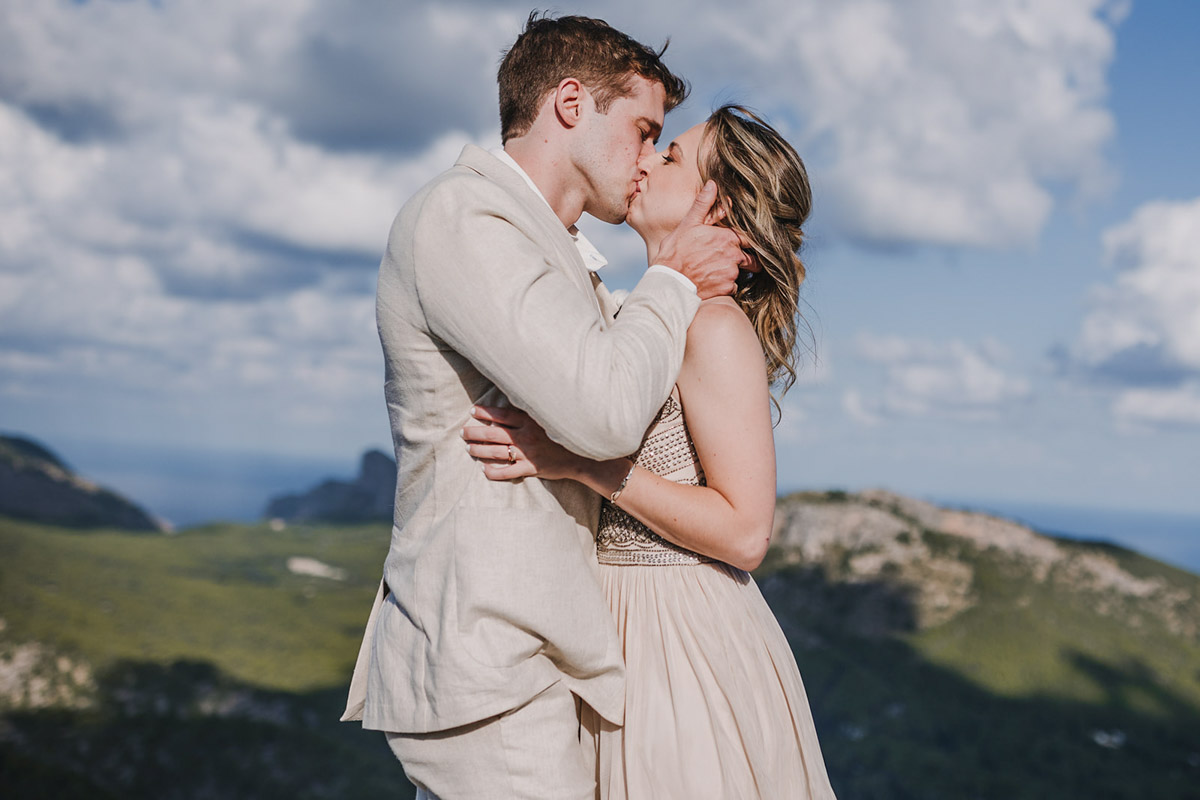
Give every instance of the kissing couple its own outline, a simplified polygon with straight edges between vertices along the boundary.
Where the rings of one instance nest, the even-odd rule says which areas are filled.
[[[380,268],[376,316],[386,364],[385,391],[398,467],[394,525],[381,583],[355,668],[346,715],[385,735],[420,797],[449,799],[833,798],[805,692],[790,646],[750,576],[769,546],[776,493],[771,386],[785,391],[794,378],[798,291],[806,270],[798,257],[812,196],[802,159],[770,125],[742,107],[724,106],[656,153],[665,113],[683,102],[688,89],[653,50],[594,18],[534,14],[501,62],[498,76],[502,149],[465,148],[456,164],[419,190],[397,215]],[[644,239],[649,267],[619,309],[596,273],[606,261],[575,226],[583,211],[608,223],[626,222]]]

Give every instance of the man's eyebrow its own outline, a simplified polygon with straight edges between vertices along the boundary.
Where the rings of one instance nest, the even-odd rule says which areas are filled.
[[[655,145],[657,143],[662,131],[662,125],[653,119],[646,117],[640,117],[639,122],[647,126],[648,131],[652,134]]]

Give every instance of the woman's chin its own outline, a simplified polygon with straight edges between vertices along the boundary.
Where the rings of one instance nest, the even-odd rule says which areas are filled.
[[[625,220],[626,224],[632,229],[641,235],[644,227],[644,221],[637,206],[636,196],[634,200],[631,204]]]

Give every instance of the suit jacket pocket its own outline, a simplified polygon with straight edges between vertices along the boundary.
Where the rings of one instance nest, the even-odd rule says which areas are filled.
[[[585,551],[581,547],[575,521],[563,513],[532,509],[458,509],[455,524],[455,573],[458,629],[465,650],[482,665],[494,668],[513,668],[538,655],[545,655],[571,673],[603,664],[615,627]]]

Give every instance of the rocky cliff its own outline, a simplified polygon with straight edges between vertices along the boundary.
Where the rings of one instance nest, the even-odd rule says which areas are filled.
[[[72,528],[92,528],[109,527],[140,531],[159,531],[165,529],[165,525],[132,502],[75,474],[64,461],[44,446],[27,438],[12,436],[0,436],[0,515]]]
[[[800,565],[823,572],[823,580],[840,583],[889,587],[905,595],[905,620],[891,618],[885,608],[863,600],[858,616],[847,621],[861,633],[928,629],[950,621],[979,603],[979,566],[1004,569],[1011,581],[1052,588],[1086,599],[1100,615],[1122,618],[1136,625],[1139,616],[1158,620],[1171,634],[1194,640],[1200,637],[1200,599],[1179,584],[1162,574],[1140,575],[1124,562],[1136,554],[1112,544],[1074,542],[1047,536],[1015,521],[973,511],[948,508],[881,490],[856,493],[802,493],[782,498],[777,507],[771,557],[775,566]]]
[[[357,522],[390,521],[392,517],[397,470],[395,460],[379,450],[368,450],[362,457],[358,476],[351,481],[326,480],[303,493],[284,495],[270,499],[264,512],[266,518],[305,522]]]

